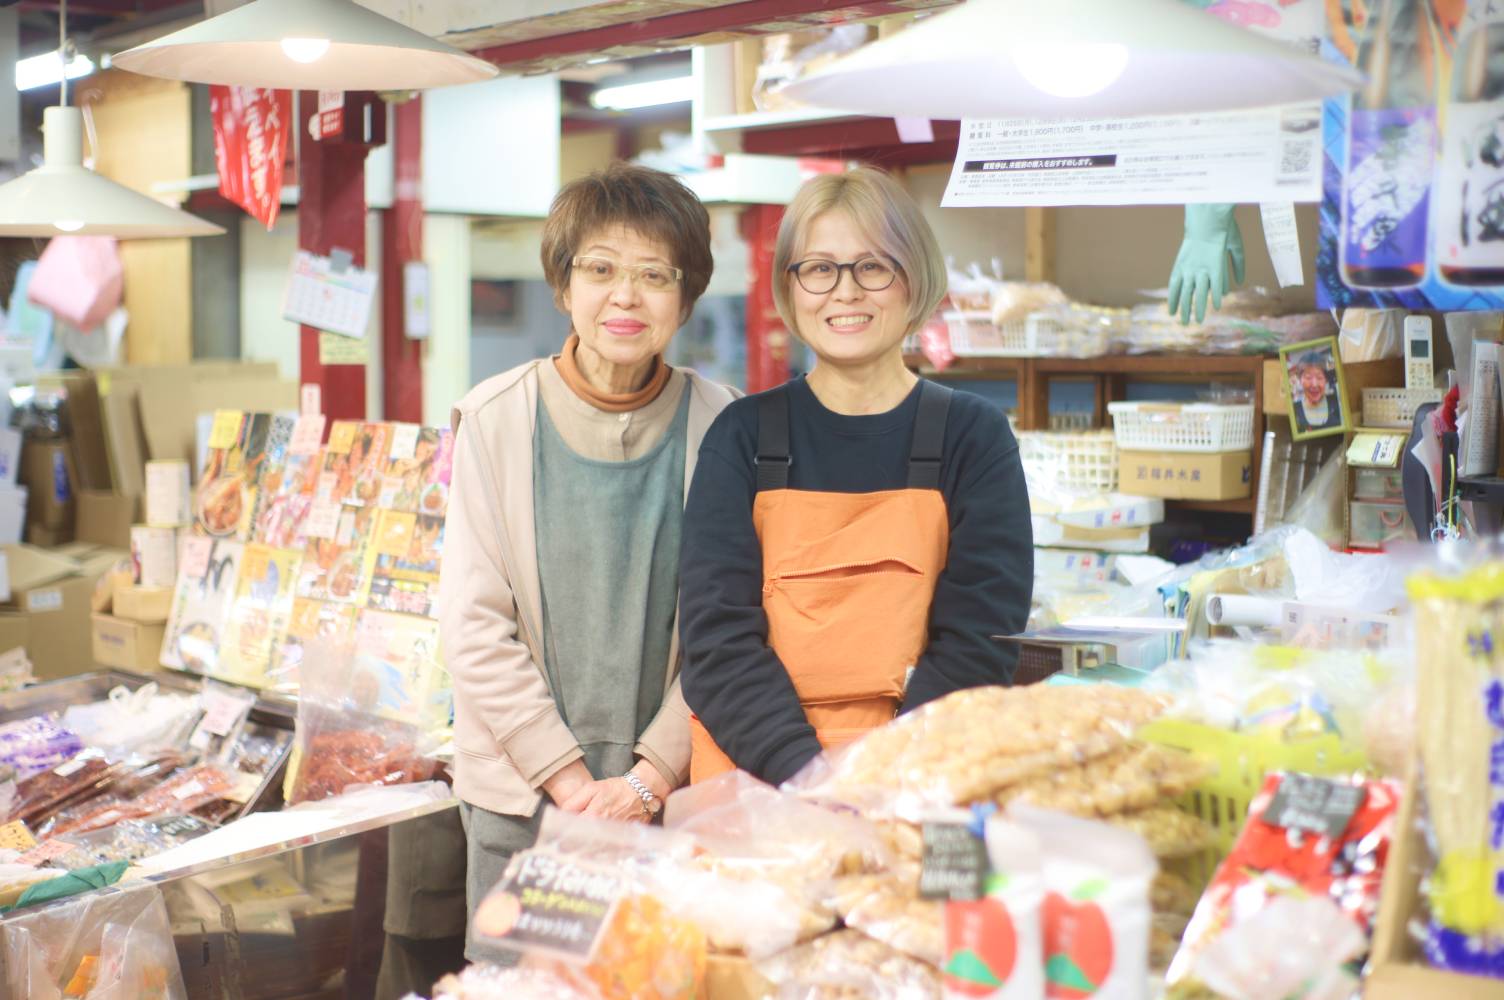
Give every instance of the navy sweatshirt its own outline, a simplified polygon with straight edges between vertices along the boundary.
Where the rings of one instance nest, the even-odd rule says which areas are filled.
[[[680,583],[683,693],[689,706],[736,766],[776,785],[793,776],[822,750],[785,669],[767,642],[768,623],[762,605],[763,557],[753,523],[758,397],[735,400],[717,418],[703,439],[684,517]],[[903,706],[904,711],[962,688],[1010,682],[1017,659],[1017,646],[990,638],[1022,632],[1029,614],[1033,579],[1032,532],[1028,497],[1016,441],[1002,412],[979,396],[957,391],[949,408],[940,483],[949,516],[949,553],[930,608],[928,644],[911,677]],[[906,488],[919,385],[895,409],[878,415],[846,416],[825,409],[802,378],[768,392],[786,394],[790,405],[790,490],[863,493]]]

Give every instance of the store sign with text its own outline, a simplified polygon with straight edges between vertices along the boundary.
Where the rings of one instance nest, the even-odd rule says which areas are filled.
[[[220,193],[271,230],[279,212],[289,127],[292,120],[291,92],[283,90],[212,85],[210,89],[210,101]]]

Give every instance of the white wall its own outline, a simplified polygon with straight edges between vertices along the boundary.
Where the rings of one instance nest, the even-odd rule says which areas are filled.
[[[282,319],[282,307],[292,258],[297,249],[297,212],[283,212],[270,232],[252,218],[241,219],[241,355],[244,360],[275,361],[284,378],[296,380],[300,377],[300,331],[298,325]],[[367,418],[382,418],[381,365],[381,305],[379,288],[366,332],[367,356],[366,377]],[[367,268],[380,270],[380,217],[375,212],[367,216],[366,239]]]

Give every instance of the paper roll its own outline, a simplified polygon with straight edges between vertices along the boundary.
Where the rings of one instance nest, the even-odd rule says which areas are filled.
[[[1270,627],[1278,625],[1283,602],[1277,599],[1239,595],[1220,595],[1214,594],[1207,599],[1207,620],[1211,625],[1232,627],[1241,626]]]

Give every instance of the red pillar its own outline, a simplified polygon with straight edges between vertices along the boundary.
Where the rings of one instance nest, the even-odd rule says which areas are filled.
[[[423,260],[422,236],[423,216],[421,177],[422,133],[421,95],[394,107],[393,159],[394,163],[394,196],[392,208],[382,214],[383,387],[384,417],[388,420],[418,423],[422,422],[422,341],[407,338],[403,291],[404,263]]]
[[[314,92],[301,92],[300,112],[298,248],[326,256],[336,247],[350,253],[356,266],[365,266],[365,215],[364,161],[370,146],[333,137],[315,141],[309,132],[309,119],[317,117],[318,94]],[[301,382],[320,384],[323,410],[330,419],[366,419],[365,365],[322,365],[319,346],[320,330],[303,325],[300,344]]]
[[[790,336],[775,308],[773,296],[773,259],[777,232],[784,210],[780,205],[752,205],[743,211],[740,222],[743,236],[749,247],[749,289],[746,306],[747,367],[746,392],[753,393],[776,387],[788,381]]]

